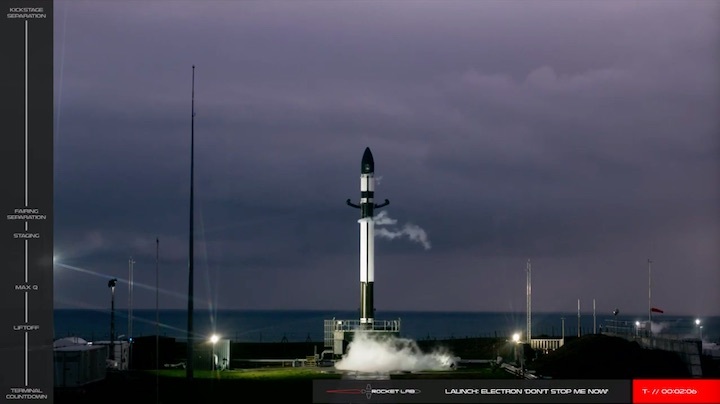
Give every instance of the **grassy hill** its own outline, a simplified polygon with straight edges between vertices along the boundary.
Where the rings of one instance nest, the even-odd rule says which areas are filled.
[[[554,378],[573,379],[614,379],[649,378],[690,377],[689,371],[678,354],[672,352],[657,350],[643,349],[639,344],[621,338],[602,335],[588,335],[568,342],[562,347],[551,353],[531,362],[528,367],[537,371],[538,374]]]

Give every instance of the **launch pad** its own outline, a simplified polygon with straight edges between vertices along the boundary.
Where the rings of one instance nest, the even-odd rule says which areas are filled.
[[[324,320],[324,343],[326,350],[331,350],[334,355],[340,356],[344,354],[348,345],[357,333],[365,333],[377,335],[381,337],[385,336],[390,337],[400,337],[401,320],[376,320],[371,324],[373,328],[361,328],[366,324],[361,324],[360,320],[356,319],[350,320],[339,320],[334,318]]]

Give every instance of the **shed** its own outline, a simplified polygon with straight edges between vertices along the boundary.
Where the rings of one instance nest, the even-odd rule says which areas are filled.
[[[98,381],[105,380],[106,374],[107,346],[102,346],[90,345],[84,339],[73,337],[58,340],[54,342],[54,384],[56,388],[70,388],[83,386]]]

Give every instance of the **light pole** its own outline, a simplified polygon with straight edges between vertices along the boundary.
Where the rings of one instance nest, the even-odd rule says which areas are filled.
[[[128,262],[129,266],[128,299],[128,339],[132,342],[133,330],[133,291],[134,281],[133,277],[134,273],[134,261],[131,256]]]
[[[512,335],[512,339],[515,343],[515,355],[520,365],[520,376],[524,378],[524,348],[521,344],[520,337],[520,333],[516,333]]]
[[[614,325],[614,333],[618,333],[618,327],[617,316],[619,313],[619,309],[617,308],[616,307],[613,311],[614,321],[613,319]]]
[[[130,256],[129,263],[129,272],[128,295],[128,335],[127,335],[129,346],[128,345],[129,351],[128,368],[132,367],[131,366],[132,355],[133,333],[133,293],[134,279],[133,281],[134,270],[133,266],[135,262]]]
[[[115,359],[114,341],[115,339],[114,303],[114,297],[115,287],[118,280],[114,278],[108,281],[108,286],[111,290],[111,311],[110,334],[110,349],[109,358],[114,361]]]
[[[637,337],[639,334],[640,322],[638,321],[635,322],[636,327],[636,331],[635,336]]]
[[[701,321],[698,317],[695,321],[696,326],[698,329],[699,336],[702,341],[702,328]]]
[[[219,337],[215,334],[211,336],[210,341],[212,344],[212,353],[211,357],[212,365],[211,369],[214,371],[216,370],[215,351],[215,344],[219,341]]]

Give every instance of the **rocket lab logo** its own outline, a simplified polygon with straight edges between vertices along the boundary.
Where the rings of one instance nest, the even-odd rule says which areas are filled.
[[[411,388],[406,388],[402,389],[394,388],[372,388],[371,384],[367,384],[366,388],[362,389],[341,389],[327,390],[326,393],[342,394],[346,394],[357,395],[364,394],[369,401],[373,395],[416,395],[421,393],[421,389]]]

